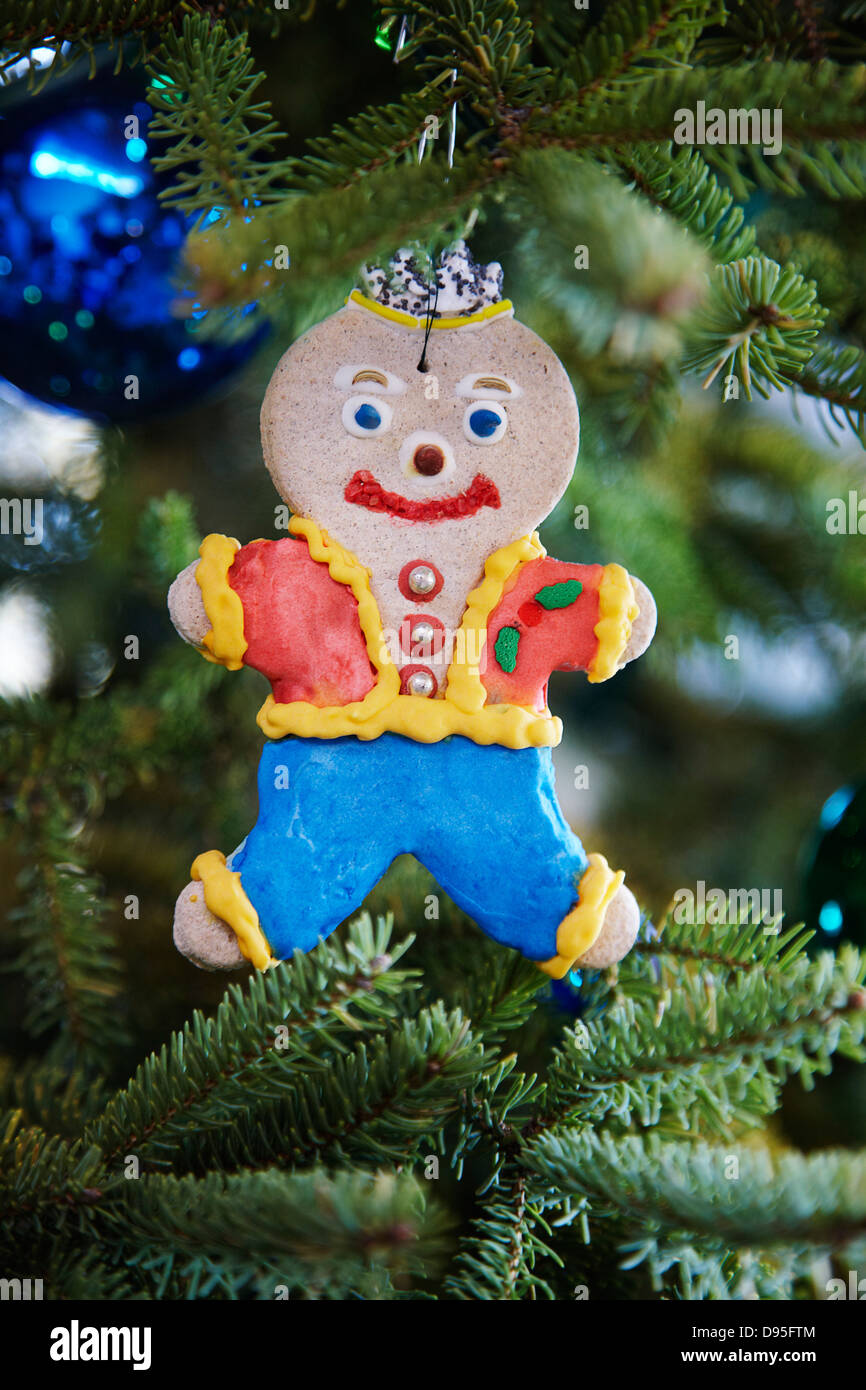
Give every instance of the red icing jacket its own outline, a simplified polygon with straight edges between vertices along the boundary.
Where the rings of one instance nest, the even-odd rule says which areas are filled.
[[[448,672],[429,657],[421,663],[434,671],[438,685],[433,699],[408,693],[398,667],[417,669],[418,659],[385,649],[381,622],[363,566],[310,523],[295,517],[291,526],[302,536],[244,545],[214,535],[203,542],[197,577],[212,628],[205,641],[206,654],[234,669],[243,663],[265,674],[274,689],[258,719],[271,738],[286,734],[374,737],[388,729],[428,742],[458,731],[483,743],[498,742],[516,746],[557,743],[561,727],[546,708],[547,683],[552,670],[584,670],[591,680],[604,680],[616,670],[637,611],[631,582],[622,567],[566,563],[546,557],[536,539],[526,539],[495,553],[487,562],[484,581],[470,594]]]

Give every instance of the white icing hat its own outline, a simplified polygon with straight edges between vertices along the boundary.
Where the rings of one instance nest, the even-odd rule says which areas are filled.
[[[431,264],[426,274],[416,253],[407,248],[400,249],[386,267],[367,266],[363,273],[364,293],[368,300],[381,307],[417,318],[470,318],[497,304],[508,304],[502,298],[503,271],[498,262],[481,265],[474,260],[465,242],[461,239],[451,248],[441,253],[437,267]]]

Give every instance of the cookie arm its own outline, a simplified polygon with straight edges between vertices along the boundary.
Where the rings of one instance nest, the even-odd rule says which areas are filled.
[[[607,680],[626,664],[640,656],[652,640],[656,625],[656,607],[651,593],[643,583],[627,573],[623,567],[617,564],[604,565],[598,591],[599,618],[594,630],[599,647],[588,670],[588,680],[594,683]]]
[[[172,621],[182,637],[196,647],[205,658],[235,671],[242,666],[247,644],[244,635],[244,618],[242,601],[229,582],[229,573],[240,546],[236,539],[212,533],[204,539],[199,549],[200,558],[180,574],[170,589],[168,601]]]
[[[595,683],[607,680],[619,670],[628,647],[633,623],[639,614],[631,578],[623,567],[617,564],[609,564],[603,567],[598,588],[598,618],[594,630],[597,647],[587,672],[588,682]]]
[[[636,659],[647,649],[653,640],[657,623],[657,609],[652,593],[642,582],[634,576],[630,576],[636,603],[638,607],[638,614],[631,624],[631,631],[628,643],[621,659],[622,666]]]
[[[195,560],[176,577],[169,590],[167,604],[171,620],[175,628],[184,641],[200,650],[202,642],[211,625],[203,604],[200,591],[196,583],[195,574],[199,561]]]

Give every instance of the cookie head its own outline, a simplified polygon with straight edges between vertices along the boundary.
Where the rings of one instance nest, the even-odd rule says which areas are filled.
[[[473,315],[430,320],[380,305],[356,292],[341,310],[309,331],[280,359],[261,409],[264,458],[281,497],[363,558],[379,549],[451,550],[462,545],[492,550],[534,530],[561,497],[572,475],[578,447],[578,409],[570,382],[555,354],[534,332],[514,319],[509,301],[500,301]]]

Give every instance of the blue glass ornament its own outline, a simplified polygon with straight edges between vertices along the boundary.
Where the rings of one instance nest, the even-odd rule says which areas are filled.
[[[553,1001],[561,1011],[574,1018],[580,1018],[586,1008],[586,1000],[582,997],[581,988],[583,981],[583,974],[580,970],[572,969],[560,980],[552,980],[550,988]]]
[[[838,788],[825,802],[807,848],[807,865],[804,878],[805,918],[807,926],[817,929],[812,948],[831,948],[846,940],[861,947],[866,945],[866,783],[859,781]]]
[[[48,570],[58,564],[76,563],[85,559],[100,533],[101,521],[98,509],[93,503],[69,494],[56,493],[38,498],[38,527],[31,521],[28,527],[30,535],[12,530],[0,532],[0,573],[4,566],[21,573],[36,573]]]
[[[158,202],[158,193],[170,180],[154,172],[147,132],[152,110],[129,80],[101,76],[92,82],[77,80],[71,88],[54,78],[42,97],[19,100],[0,122],[0,374],[32,397],[100,419],[120,422],[144,419],[186,406],[228,377],[259,345],[267,326],[231,343],[203,339],[201,331],[207,313],[194,303],[183,318],[172,311],[179,292],[173,278],[191,220]]]

